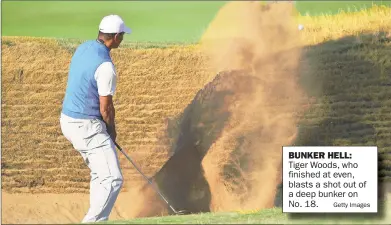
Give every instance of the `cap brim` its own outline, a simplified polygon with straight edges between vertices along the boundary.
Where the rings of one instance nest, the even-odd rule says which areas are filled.
[[[124,27],[124,32],[128,34],[130,34],[132,31],[129,27],[125,26]]]

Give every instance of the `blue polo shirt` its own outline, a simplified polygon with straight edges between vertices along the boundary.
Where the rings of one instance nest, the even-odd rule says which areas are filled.
[[[80,119],[92,119],[96,118],[101,119],[99,97],[97,83],[94,76],[97,69],[103,62],[112,62],[110,55],[110,50],[103,44],[95,40],[91,40],[80,45],[76,50],[71,60],[68,76],[68,80],[64,99],[62,107],[62,113],[70,117]]]

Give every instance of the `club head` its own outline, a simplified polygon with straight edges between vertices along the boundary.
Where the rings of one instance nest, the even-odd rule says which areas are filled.
[[[183,210],[179,210],[174,213],[177,215],[186,215],[191,214],[189,211]]]

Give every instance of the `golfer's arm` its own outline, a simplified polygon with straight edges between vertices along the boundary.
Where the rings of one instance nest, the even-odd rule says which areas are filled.
[[[110,134],[115,131],[115,110],[111,94],[107,96],[101,96],[99,97],[100,103],[100,111],[103,119],[106,124],[109,135]]]
[[[96,71],[95,76],[97,83],[99,96],[100,106],[100,111],[102,118],[106,124],[108,133],[111,135],[115,132],[115,110],[113,102],[113,97],[116,87],[116,75],[114,65],[110,62],[105,62],[100,65]]]

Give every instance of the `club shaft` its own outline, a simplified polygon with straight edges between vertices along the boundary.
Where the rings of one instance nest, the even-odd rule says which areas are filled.
[[[171,209],[174,213],[178,213],[177,212],[169,203],[166,199],[161,193],[154,185],[150,179],[141,171],[133,161],[122,149],[116,142],[115,144],[116,146],[125,156],[132,164],[136,169],[144,178],[144,179],[148,181],[148,182],[152,187],[166,203]]]

